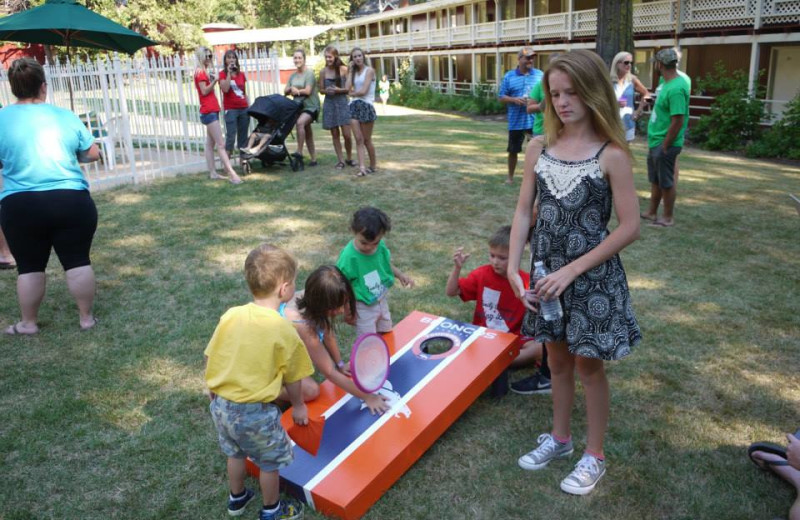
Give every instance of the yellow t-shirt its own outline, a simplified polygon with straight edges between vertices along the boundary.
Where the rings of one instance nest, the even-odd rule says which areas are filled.
[[[204,353],[208,358],[205,376],[208,389],[228,400],[239,403],[270,402],[276,399],[284,383],[292,383],[312,374],[313,367],[307,351],[292,324],[276,311],[251,303],[229,309],[222,317]]]

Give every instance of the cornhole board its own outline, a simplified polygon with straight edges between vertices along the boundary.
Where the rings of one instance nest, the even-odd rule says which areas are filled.
[[[361,400],[346,393],[328,381],[322,383],[319,398],[307,404],[309,415],[324,415],[326,419],[321,445],[315,458],[296,445],[294,463],[280,471],[281,483],[285,491],[321,513],[347,520],[360,518],[414,463],[509,365],[519,352],[519,340],[517,336],[414,311],[384,336],[391,354],[390,377],[379,392],[389,397],[392,408],[381,416],[372,416]],[[454,347],[444,353],[429,346],[452,342]],[[281,417],[284,428],[292,424],[291,409]],[[258,473],[258,468],[248,460],[248,469],[255,477]]]

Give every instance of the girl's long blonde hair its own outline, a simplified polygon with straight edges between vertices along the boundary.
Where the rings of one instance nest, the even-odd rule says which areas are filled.
[[[633,59],[633,55],[626,51],[621,51],[615,55],[612,61],[610,69],[610,78],[613,83],[617,83],[619,80],[619,76],[617,71],[617,67],[620,62],[623,61],[626,56],[631,56],[631,62]],[[632,81],[632,74],[629,70],[623,79],[625,81]]]
[[[549,84],[549,77],[552,71],[559,70],[570,77],[575,92],[587,107],[594,131],[604,139],[613,143],[630,154],[619,114],[618,103],[611,84],[607,78],[606,65],[596,53],[586,50],[576,50],[560,55],[551,61],[544,75],[545,113],[544,117],[545,143],[551,145],[556,141],[564,125],[556,112],[551,96]]]

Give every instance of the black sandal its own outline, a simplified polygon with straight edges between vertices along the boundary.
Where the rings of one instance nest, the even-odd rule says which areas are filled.
[[[760,469],[765,470],[769,469],[769,466],[784,466],[788,465],[787,454],[786,449],[779,445],[769,442],[755,442],[748,447],[748,456],[753,463]],[[780,456],[783,460],[767,460],[754,457],[754,452],[762,452]]]
[[[340,161],[335,165],[335,169],[340,170],[344,169],[345,165],[345,163],[341,161]]]
[[[347,160],[345,162],[346,165],[352,167],[356,167],[357,165],[355,161],[351,159]]]
[[[368,173],[366,169],[359,169],[359,171],[353,175],[356,177],[365,177],[369,174]]]
[[[314,167],[318,165],[318,161],[314,160],[313,160],[308,163],[309,168],[310,167]]]

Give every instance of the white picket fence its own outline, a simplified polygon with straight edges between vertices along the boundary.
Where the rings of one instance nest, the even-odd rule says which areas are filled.
[[[87,62],[69,62],[50,64],[45,67],[48,85],[48,102],[74,111],[96,136],[102,153],[103,160],[84,167],[93,189],[131,183],[136,184],[163,177],[206,170],[204,151],[206,132],[199,119],[199,100],[193,81],[196,64],[194,57],[161,57],[151,60],[123,58],[114,55]],[[280,76],[277,57],[266,52],[240,52],[240,66],[247,76],[246,91],[250,102],[259,96],[280,92]],[[6,70],[0,69],[0,103],[6,105],[16,101],[11,93]],[[72,105],[70,101],[70,88],[72,92]]]

